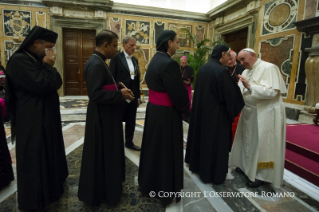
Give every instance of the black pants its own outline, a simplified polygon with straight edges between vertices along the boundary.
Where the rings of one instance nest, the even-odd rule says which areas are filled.
[[[124,123],[125,121],[125,144],[129,146],[133,145],[133,140],[136,122],[136,116],[138,100],[136,97],[134,100],[129,103],[128,103],[125,101],[123,101],[122,106],[122,119]]]

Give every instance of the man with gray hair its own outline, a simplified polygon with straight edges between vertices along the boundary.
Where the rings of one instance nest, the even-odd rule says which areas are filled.
[[[111,60],[110,65],[110,70],[113,76],[116,83],[122,82],[125,86],[133,92],[135,98],[132,102],[126,101],[122,101],[122,114],[123,122],[125,122],[125,145],[126,147],[136,151],[140,151],[140,147],[134,145],[133,140],[135,128],[137,107],[141,104],[140,95],[140,73],[138,64],[138,60],[133,56],[134,51],[136,47],[136,39],[132,36],[126,35],[123,40],[123,45],[124,51],[118,54]]]
[[[276,65],[263,61],[257,57],[253,49],[247,48],[239,51],[238,59],[245,68],[245,70],[242,75],[238,75],[239,79],[238,84],[243,96],[245,102],[245,106],[242,111],[235,136],[230,158],[230,166],[236,166],[236,171],[246,175],[250,180],[246,185],[251,188],[257,188],[265,182],[271,183],[278,188],[283,182],[283,175],[285,156],[285,141],[286,131],[285,108],[283,104],[281,95],[287,92],[286,87],[279,69]]]
[[[226,69],[228,69],[230,73],[231,76],[236,83],[238,83],[238,75],[242,73],[245,69],[241,64],[237,63],[236,58],[237,60],[237,55],[235,51],[231,50],[230,53],[230,58],[227,64]]]

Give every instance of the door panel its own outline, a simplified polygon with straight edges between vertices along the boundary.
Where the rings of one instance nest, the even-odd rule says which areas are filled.
[[[247,47],[247,38],[248,28],[244,28],[244,29],[224,35],[224,41],[230,44],[232,50],[234,50],[237,54],[243,49]]]
[[[95,48],[95,31],[90,30],[70,29],[63,29],[63,33],[64,61],[64,81],[65,95],[87,95],[87,91],[86,84],[83,73],[86,64],[89,58],[92,54]]]

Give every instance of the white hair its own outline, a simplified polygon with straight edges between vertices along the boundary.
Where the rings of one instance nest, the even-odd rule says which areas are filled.
[[[132,37],[134,36],[126,35],[123,39],[123,43],[125,44],[129,42],[131,40],[135,40],[136,42],[136,38]]]
[[[238,54],[234,51],[232,51],[229,53],[236,57],[237,55]]]

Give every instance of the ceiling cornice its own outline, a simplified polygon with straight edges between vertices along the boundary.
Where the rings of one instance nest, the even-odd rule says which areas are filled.
[[[166,16],[169,18],[183,19],[192,20],[204,21],[206,22],[210,21],[209,17],[204,13],[199,13],[186,11],[170,9],[156,7],[148,6],[134,5],[130,4],[120,3],[114,2],[114,3],[112,7],[112,11],[117,12],[121,12],[119,11],[130,13],[130,14],[143,15],[159,16],[161,17]]]
[[[110,11],[111,10],[113,5],[113,1],[107,0],[75,0],[77,1],[69,0],[42,0],[43,4],[45,4],[51,7],[59,7],[71,9],[94,10]]]

